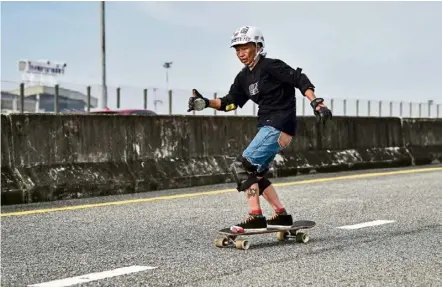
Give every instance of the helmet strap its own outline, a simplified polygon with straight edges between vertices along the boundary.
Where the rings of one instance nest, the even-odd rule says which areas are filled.
[[[256,53],[253,60],[250,65],[247,66],[249,67],[251,71],[252,70],[258,61],[261,54],[261,52],[258,47],[257,43],[255,42],[256,49]]]

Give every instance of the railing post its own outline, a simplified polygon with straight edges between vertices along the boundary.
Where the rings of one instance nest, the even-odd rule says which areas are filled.
[[[212,109],[214,110],[214,114],[216,117],[217,113],[217,110],[216,109]],[[214,95],[214,99],[217,99],[217,94],[215,91]]]
[[[169,115],[172,115],[172,92],[171,88],[168,92],[169,98]]]
[[[394,116],[393,115],[393,101],[390,101],[390,117]]]
[[[20,113],[24,113],[24,83],[21,83],[20,86]]]
[[[403,113],[403,103],[401,100],[400,105],[400,117],[402,117]]]
[[[144,107],[145,111],[147,109],[148,95],[148,89],[145,88],[143,91],[144,101]]]
[[[91,104],[91,86],[87,86],[87,111],[90,112]]]
[[[117,109],[121,108],[120,107],[120,87],[117,87],[116,91]]]
[[[54,106],[54,111],[55,113],[59,113],[59,85],[57,84],[55,85]]]
[[[305,116],[305,97],[303,97],[302,100],[302,115]]]
[[[356,115],[358,118],[359,114],[359,103],[360,105],[359,100],[358,98],[356,101]]]
[[[379,108],[378,106],[379,110],[379,117],[382,117],[382,101],[379,101]]]
[[[368,115],[370,118],[371,114],[371,100],[368,100],[368,107],[367,105],[368,111]]]
[[[347,101],[345,98],[343,101],[344,116],[348,115],[347,114]]]

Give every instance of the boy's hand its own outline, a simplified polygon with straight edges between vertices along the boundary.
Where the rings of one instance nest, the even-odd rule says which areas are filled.
[[[312,101],[311,101],[310,105],[311,105],[314,111],[314,113],[318,122],[322,122],[320,123],[325,124],[326,121],[330,119],[332,119],[332,113],[330,109],[323,103],[325,99],[321,98],[317,98]]]
[[[188,108],[187,112],[189,112],[193,110],[200,111],[209,106],[209,101],[208,99],[203,97],[196,89],[193,89],[192,92],[193,96],[189,98],[188,104]]]

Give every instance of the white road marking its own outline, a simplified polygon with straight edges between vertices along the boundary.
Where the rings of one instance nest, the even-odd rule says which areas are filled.
[[[339,227],[336,228],[345,229],[356,229],[368,227],[380,225],[396,222],[393,220],[377,220],[375,221],[374,221],[362,223],[352,225],[348,225]]]
[[[150,269],[154,269],[158,267],[146,266],[128,266],[130,267],[125,267],[107,271],[94,273],[73,277],[58,280],[42,283],[32,285],[28,285],[28,287],[56,287],[54,286],[61,287],[70,286],[74,285],[107,278],[138,272]]]

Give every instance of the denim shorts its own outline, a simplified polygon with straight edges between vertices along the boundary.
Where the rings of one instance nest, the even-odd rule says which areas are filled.
[[[271,126],[264,126],[259,128],[257,134],[246,149],[244,151],[242,155],[246,159],[257,168],[257,172],[259,173],[269,168],[271,163],[274,159],[277,154],[284,148],[279,145],[279,138],[282,131],[278,130]]]

